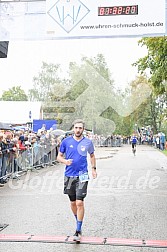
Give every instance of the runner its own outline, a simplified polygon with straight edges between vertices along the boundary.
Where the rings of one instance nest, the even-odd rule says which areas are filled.
[[[137,137],[136,137],[134,133],[132,137],[131,137],[132,151],[135,157],[136,151]]]
[[[70,200],[71,205],[71,209],[76,219],[76,231],[73,238],[74,241],[79,242],[81,238],[81,231],[84,215],[84,198],[86,197],[89,178],[88,171],[87,154],[88,152],[90,156],[90,160],[92,167],[92,177],[95,178],[97,177],[96,168],[96,161],[94,153],[94,148],[93,144],[91,140],[83,136],[84,126],[84,122],[79,119],[74,121],[73,126],[74,136],[66,137],[62,142],[60,146],[60,150],[58,154],[57,160],[65,164],[66,165],[65,169],[64,186],[64,193],[68,195]]]

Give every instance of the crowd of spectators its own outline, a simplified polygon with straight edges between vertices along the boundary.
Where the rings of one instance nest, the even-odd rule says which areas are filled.
[[[19,173],[26,170],[40,167],[41,168],[48,165],[51,165],[56,162],[56,158],[58,153],[58,147],[60,143],[61,139],[60,137],[56,136],[50,132],[44,130],[40,130],[36,133],[29,131],[21,131],[13,132],[9,131],[5,132],[0,132],[0,184],[6,183],[9,176],[12,175],[12,179],[13,178],[17,177]]]
[[[164,150],[166,147],[166,137],[164,133],[163,132],[159,132],[156,134],[154,134],[152,130],[148,127],[144,128],[143,126],[142,128],[137,130],[135,133],[138,141],[137,143],[140,145],[146,144],[152,146],[161,150]],[[131,136],[124,136],[123,139],[123,144],[130,144],[131,138]]]

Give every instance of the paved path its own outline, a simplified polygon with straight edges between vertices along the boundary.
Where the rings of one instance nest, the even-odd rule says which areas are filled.
[[[91,177],[89,184],[88,194],[85,200],[86,209],[83,227],[83,232],[84,236],[108,237],[117,238],[140,239],[167,240],[167,157],[157,150],[152,147],[146,146],[137,146],[137,152],[135,157],[132,155],[130,145],[117,148],[106,147],[96,148],[98,178],[94,181]],[[62,193],[63,183],[63,164],[58,164],[51,167],[28,173],[19,180],[11,180],[2,188],[0,188],[0,223],[5,223],[10,224],[0,234],[21,234],[44,235],[72,235],[75,229],[75,221],[70,210],[69,205],[68,197]],[[104,246],[83,244],[78,245],[68,244],[59,244],[31,243],[0,243],[0,251],[23,252],[36,251],[34,252],[85,251],[112,251],[116,252],[120,251],[129,252],[134,251],[153,252],[166,252],[167,248],[160,249],[156,248],[116,247],[104,245]]]

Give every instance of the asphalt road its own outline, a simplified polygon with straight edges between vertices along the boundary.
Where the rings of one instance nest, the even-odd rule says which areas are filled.
[[[131,151],[131,147],[127,145],[119,148],[104,147],[96,149],[98,178],[94,180],[91,178],[89,183],[88,194],[85,200],[85,216],[83,226],[83,236],[87,236],[136,239],[155,240],[167,240],[167,157],[153,147],[143,146],[137,146],[137,152],[135,158]],[[9,224],[0,234],[19,234],[42,235],[61,236],[72,235],[75,230],[75,220],[70,210],[68,197],[63,194],[63,175],[64,167],[61,163],[60,164],[39,170],[30,171],[18,180],[11,180],[2,188],[0,188],[0,224],[4,223]],[[157,248],[102,245],[53,243],[30,242],[0,242],[0,251],[23,252],[34,252],[85,251],[90,251],[135,252],[150,252],[154,251],[159,252],[167,252],[167,248]]]

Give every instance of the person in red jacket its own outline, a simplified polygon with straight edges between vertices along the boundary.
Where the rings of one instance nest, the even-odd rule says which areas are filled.
[[[18,142],[19,148],[19,167],[22,171],[22,169],[25,165],[25,156],[27,148],[25,145],[24,137],[22,134],[19,138]]]

